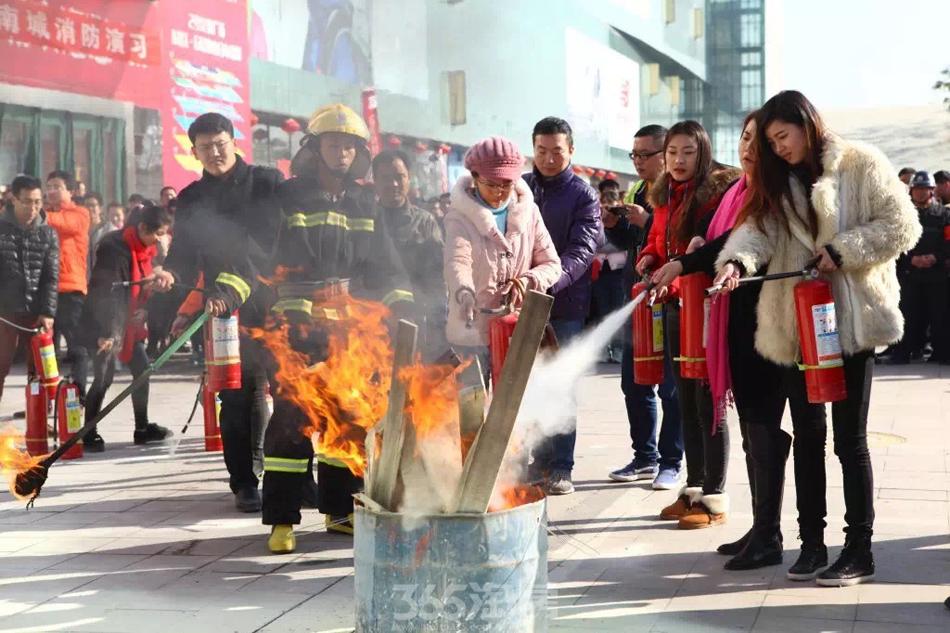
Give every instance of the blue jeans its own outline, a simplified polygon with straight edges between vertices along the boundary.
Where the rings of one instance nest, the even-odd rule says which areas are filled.
[[[624,395],[634,455],[634,463],[638,468],[658,464],[663,468],[679,468],[683,457],[684,447],[679,401],[676,390],[675,369],[668,354],[664,371],[664,383],[658,386],[642,385],[634,383],[634,371],[632,337],[632,326],[630,322],[625,326],[624,345],[621,372],[621,388]],[[658,419],[657,392],[662,403],[663,418],[661,426]]]
[[[576,439],[576,397],[572,397],[569,418],[573,420],[573,426],[575,430],[568,433],[556,435],[546,439],[534,450],[535,464],[544,470],[555,471],[561,471],[569,474],[573,470],[574,460],[574,451]],[[553,319],[551,323],[557,337],[559,346],[563,348],[575,337],[581,333],[584,325],[584,320]]]

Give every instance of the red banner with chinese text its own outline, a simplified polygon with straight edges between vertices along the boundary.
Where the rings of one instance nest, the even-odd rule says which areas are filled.
[[[146,107],[158,107],[159,90],[156,82],[161,61],[161,29],[157,4],[130,0],[71,0],[64,2],[43,2],[39,0],[0,0],[0,81],[130,101]]]
[[[176,7],[174,3],[164,2],[163,22],[167,45],[163,53],[162,121],[163,127],[163,167],[165,183],[180,188],[201,175],[201,164],[191,155],[191,143],[187,135],[187,129],[197,116],[207,112],[220,112],[234,123],[237,150],[250,161],[251,153],[251,136],[249,88],[249,43],[247,21],[247,0],[189,0]]]

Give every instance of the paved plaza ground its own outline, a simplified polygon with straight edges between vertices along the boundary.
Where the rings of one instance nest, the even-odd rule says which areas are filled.
[[[787,549],[785,565],[747,572],[724,572],[715,545],[739,537],[751,523],[750,500],[737,430],[733,435],[728,489],[734,507],[726,526],[685,533],[657,519],[658,510],[672,500],[672,492],[654,492],[648,485],[611,483],[605,475],[631,458],[617,365],[602,365],[581,384],[575,495],[549,499],[550,535],[549,631],[642,632],[740,631],[814,633],[933,633],[950,631],[950,613],[942,604],[950,592],[950,368],[925,365],[877,369],[870,418],[875,475],[877,583],[835,590],[786,580],[784,574],[798,552],[790,465],[783,523]],[[348,537],[325,533],[322,514],[306,509],[295,555],[270,556],[260,518],[235,512],[220,454],[202,452],[200,414],[173,454],[169,446],[133,446],[131,408],[127,401],[99,428],[108,445],[107,452],[54,466],[42,496],[30,512],[6,493],[0,493],[0,633],[50,631],[165,633],[352,631],[354,627],[352,545]],[[191,408],[198,378],[179,361],[152,381],[152,419],[179,431]],[[840,469],[828,441],[829,525],[826,537],[834,557],[843,541],[843,504]],[[0,420],[23,408],[23,371],[9,378]],[[123,377],[111,393],[128,383]]]

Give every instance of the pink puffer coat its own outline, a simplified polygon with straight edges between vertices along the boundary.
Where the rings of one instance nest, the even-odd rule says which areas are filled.
[[[444,256],[444,274],[448,289],[448,306],[447,339],[452,345],[487,346],[489,316],[479,314],[471,328],[467,327],[457,299],[459,291],[464,288],[472,289],[476,298],[476,309],[501,307],[504,298],[499,289],[509,280],[520,277],[527,282],[528,289],[544,292],[561,277],[560,260],[529,187],[520,179],[516,181],[508,211],[506,235],[501,235],[491,211],[473,197],[473,178],[464,175],[456,184],[451,195],[451,206],[445,217],[444,223],[446,236]]]

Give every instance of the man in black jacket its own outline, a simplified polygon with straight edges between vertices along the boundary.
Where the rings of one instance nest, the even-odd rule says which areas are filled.
[[[177,199],[176,231],[164,266],[185,286],[194,286],[202,273],[207,295],[206,309],[212,316],[222,316],[238,310],[241,326],[256,327],[263,325],[270,301],[267,287],[259,279],[271,275],[270,265],[280,225],[281,213],[276,190],[283,177],[274,169],[247,164],[235,152],[233,124],[219,113],[208,113],[198,117],[188,129],[194,155],[204,166],[202,177],[181,191]],[[265,395],[267,380],[263,356],[259,346],[249,337],[240,338],[242,385],[240,389],[222,390],[220,421],[225,460],[230,476],[230,487],[235,496],[236,507],[242,512],[258,512],[262,506],[258,485],[263,466],[262,445],[267,418]],[[188,320],[179,318],[173,326],[173,333],[183,330]]]
[[[679,486],[680,470],[683,453],[683,442],[679,408],[672,367],[666,367],[664,384],[656,386],[640,385],[634,382],[632,328],[629,323],[624,329],[625,334],[621,376],[621,388],[624,394],[634,454],[634,458],[629,464],[610,473],[609,477],[616,481],[652,480],[654,489],[672,489]],[[623,277],[624,295],[629,298],[637,278],[634,267],[640,249],[648,233],[652,219],[652,209],[646,199],[651,183],[664,172],[663,147],[667,129],[658,125],[648,125],[637,131],[630,156],[641,179],[628,192],[624,200],[625,214],[609,212],[604,214],[605,235],[617,247],[627,249],[628,255]],[[657,392],[662,403],[663,421],[660,427],[657,408]]]
[[[931,360],[943,364],[950,363],[950,343],[946,326],[948,306],[946,263],[948,255],[945,234],[950,223],[950,210],[935,199],[935,181],[928,172],[918,171],[910,181],[911,197],[918,211],[923,234],[913,249],[899,258],[897,263],[898,275],[901,287],[901,307],[905,320],[905,334],[891,358],[891,363],[904,364],[909,363],[912,357],[922,351],[929,325],[933,353]]]
[[[0,316],[9,323],[0,322],[0,399],[3,393],[3,386],[18,347],[27,337],[27,333],[18,328],[41,328],[47,331],[52,329],[57,305],[59,274],[59,242],[56,233],[46,222],[42,213],[43,189],[39,180],[28,176],[18,176],[12,183],[13,206],[0,212]]]

